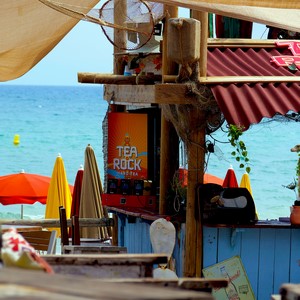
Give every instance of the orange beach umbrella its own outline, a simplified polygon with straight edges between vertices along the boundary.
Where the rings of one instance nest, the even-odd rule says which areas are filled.
[[[20,173],[0,176],[0,203],[4,205],[23,204],[33,204],[37,202],[44,204],[46,204],[47,196],[50,182],[51,178],[46,176],[35,174],[26,173],[23,169]]]
[[[204,176],[204,181],[205,185],[207,183],[213,183],[218,184],[222,186],[223,184],[223,179],[211,174],[205,173]]]

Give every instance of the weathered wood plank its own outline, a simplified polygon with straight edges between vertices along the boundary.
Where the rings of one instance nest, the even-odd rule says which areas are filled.
[[[228,280],[223,278],[218,279],[196,278],[180,278],[176,279],[162,278],[105,278],[101,280],[106,282],[125,283],[147,284],[151,285],[160,286],[177,287],[182,289],[195,290],[205,290],[215,288],[220,288],[228,286]]]
[[[300,82],[300,80],[299,76],[209,76],[207,77],[200,77],[200,82],[203,84],[217,84],[244,83],[283,83],[296,82]]]
[[[64,255],[44,255],[43,257],[48,263],[55,264],[65,264],[65,265],[69,264],[84,265],[99,265],[97,266],[106,265],[110,265],[117,264],[115,265],[128,264],[163,264],[168,262],[167,256],[163,254],[154,254],[151,253],[147,254],[120,254],[116,255],[112,254],[108,254],[88,255],[90,254],[74,255],[70,254]]]
[[[104,99],[108,101],[112,101],[116,104],[160,104],[187,104],[195,102],[195,95],[189,92],[188,86],[184,84],[166,83],[167,84],[143,85],[118,85],[112,84],[108,85],[104,85]],[[214,84],[247,83],[292,83],[290,82],[300,83],[300,77],[292,76],[215,76],[210,77],[200,77],[200,82],[203,84]]]
[[[148,103],[155,103],[155,90],[153,85],[104,85],[104,90],[103,97],[105,100],[112,101],[116,104],[124,104],[139,103],[143,104]]]
[[[270,40],[262,39],[239,39],[233,38],[235,39],[225,38],[209,38],[208,41],[208,47],[217,47],[219,48],[224,47],[228,48],[233,47],[238,48],[236,47],[253,48],[274,48],[276,47],[275,42],[277,40],[269,39]]]
[[[92,244],[76,245],[66,245],[62,246],[62,253],[65,254],[112,254],[112,253],[116,254],[123,253],[127,253],[127,248],[125,247],[115,246],[102,244],[90,243]]]
[[[65,274],[70,274],[86,276],[90,276],[98,278],[134,278],[153,277],[153,266],[157,264],[167,263],[168,259],[167,256],[159,254],[76,254],[63,254],[61,255],[44,255],[43,257],[51,266],[56,273]]]
[[[3,225],[15,225],[36,226],[40,226],[46,228],[53,228],[60,227],[60,220],[58,219],[36,219],[32,220],[18,219],[1,219],[0,222],[0,227],[3,223]],[[114,222],[113,218],[80,218],[79,221],[80,227],[109,227],[114,226]],[[67,223],[68,227],[72,227],[72,220],[68,218]]]
[[[79,299],[118,300],[125,300],[129,299],[134,300],[165,299],[184,300],[188,299],[193,300],[199,299],[208,300],[213,300],[212,295],[208,293],[184,290],[180,290],[175,288],[156,286],[145,284],[123,283],[120,288],[120,283],[103,281],[94,277],[89,277],[55,274],[50,275],[42,272],[25,270],[12,268],[6,268],[4,272],[0,272],[0,290],[1,296],[6,296],[11,299],[15,297],[19,299],[43,299],[47,300],[58,299],[71,299],[75,300]]]

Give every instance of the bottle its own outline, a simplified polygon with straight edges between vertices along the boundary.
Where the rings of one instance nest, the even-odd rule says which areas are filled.
[[[228,279],[228,285],[225,289],[225,292],[228,300],[240,300],[240,298],[238,294],[238,291],[234,283],[228,273],[224,265],[220,268],[221,274],[224,278]]]
[[[124,74],[124,76],[131,76],[132,74],[128,66],[129,65],[125,65]]]

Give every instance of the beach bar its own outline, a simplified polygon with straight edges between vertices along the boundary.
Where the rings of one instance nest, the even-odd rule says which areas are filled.
[[[228,124],[242,125],[243,130],[248,130],[251,124],[259,123],[263,117],[272,118],[275,114],[285,115],[288,111],[299,112],[300,73],[297,68],[293,70],[280,62],[285,56],[294,61],[292,48],[297,50],[298,40],[253,40],[247,36],[236,38],[209,38],[209,15],[187,1],[181,5],[190,9],[190,19],[178,19],[178,7],[169,5],[171,1],[160,1],[165,4],[163,24],[164,28],[158,51],[145,54],[115,49],[114,74],[88,73],[78,73],[78,82],[104,84],[104,98],[110,104],[105,125],[107,139],[103,142],[111,148],[110,116],[115,114],[134,118],[144,114],[148,121],[142,126],[138,123],[134,124],[144,132],[144,150],[148,153],[147,163],[142,170],[147,172],[135,178],[134,170],[128,171],[124,166],[122,176],[116,176],[110,168],[114,165],[110,148],[106,149],[107,154],[105,176],[106,193],[103,197],[103,203],[114,216],[118,229],[113,240],[120,246],[127,247],[128,253],[153,253],[149,233],[150,224],[159,218],[166,218],[172,222],[176,229],[176,241],[173,256],[173,268],[180,277],[201,277],[213,266],[236,257],[240,259],[250,284],[241,293],[252,293],[255,299],[271,299],[271,295],[278,294],[282,284],[292,282],[296,283],[300,281],[299,257],[298,253],[300,232],[297,226],[286,222],[257,220],[251,223],[241,220],[235,224],[223,222],[206,223],[201,216],[203,212],[197,200],[197,187],[203,183],[205,154],[208,150],[205,143],[206,132],[217,130],[225,119]],[[186,203],[175,213],[170,207],[174,204],[170,200],[171,183],[178,168],[179,140],[183,141],[187,149],[186,192]],[[125,74],[123,69],[133,61],[138,61],[140,65],[148,67],[147,71],[136,74]],[[125,146],[136,139],[121,132]],[[137,189],[136,183],[148,184],[150,181],[151,187],[141,191]],[[127,159],[132,159],[134,153],[127,154]],[[130,132],[129,127],[123,130]]]
[[[50,276],[25,270],[8,269],[0,274],[3,295],[28,295],[50,299],[59,296],[67,298],[150,299],[238,299],[241,294],[249,299],[295,299],[299,293],[300,273],[299,265],[300,221],[289,218],[278,220],[258,220],[254,203],[248,188],[237,187],[238,195],[225,197],[226,187],[215,184],[222,192],[211,189],[207,195],[202,188],[213,186],[205,182],[206,154],[214,150],[206,141],[207,135],[221,128],[224,122],[242,132],[266,118],[278,116],[299,121],[300,103],[300,38],[299,13],[300,5],[299,1],[249,0],[240,1],[228,0],[156,0],[147,2],[140,0],[113,0],[105,2],[100,9],[90,10],[100,1],[88,0],[83,8],[81,0],[66,0],[61,3],[50,0],[29,1],[20,0],[2,5],[5,42],[1,46],[1,58],[5,61],[0,75],[1,81],[13,80],[23,75],[51,51],[80,20],[96,23],[113,45],[113,74],[91,73],[78,73],[78,82],[84,84],[104,84],[104,98],[109,105],[103,122],[104,190],[98,187],[100,208],[105,207],[111,218],[88,220],[64,218],[65,228],[112,227],[112,247],[127,253],[99,254],[97,247],[96,253],[82,254],[82,249],[69,248],[66,255],[44,255],[44,261],[54,264],[59,273],[78,272],[83,277],[58,274]],[[213,295],[143,285],[143,277],[152,281],[156,264],[161,272],[174,270],[176,277],[195,278],[206,277],[212,288],[214,278],[221,279],[224,289],[215,285]],[[153,244],[151,230],[158,219],[173,225],[175,245],[170,258],[164,253],[158,253]],[[50,220],[10,223],[2,220],[1,224],[22,228],[23,232],[46,226],[52,227],[63,224],[62,218]],[[269,31],[268,40],[251,40],[252,22],[264,23]],[[179,7],[188,9],[189,17],[179,17]],[[128,276],[127,267],[132,267],[133,278],[126,283],[123,277]],[[22,34],[8,34],[13,25],[19,30],[23,28]],[[118,278],[114,278],[116,263],[123,267]],[[298,169],[298,194],[300,203],[300,159]],[[217,207],[212,221],[210,207]],[[184,168],[180,167],[180,158],[185,161]],[[157,226],[159,234],[166,228]],[[111,277],[102,281],[95,277]],[[122,290],[117,279],[123,280]]]

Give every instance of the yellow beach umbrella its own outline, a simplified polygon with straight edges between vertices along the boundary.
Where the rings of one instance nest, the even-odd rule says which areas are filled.
[[[251,195],[253,197],[251,185],[250,180],[249,174],[245,172],[242,177],[241,179],[240,186],[240,187],[247,188]]]
[[[52,174],[48,192],[45,213],[45,219],[59,219],[59,207],[62,206],[66,209],[66,215],[67,219],[70,218],[71,205],[72,201],[72,197],[71,190],[67,178],[63,160],[60,154],[59,154],[56,159],[54,167]],[[61,233],[59,229],[55,228],[59,233]]]
[[[246,171],[241,178],[240,187],[245,188],[247,188],[253,199],[253,195],[251,186],[250,177],[248,173]],[[257,211],[256,212],[256,220],[258,220],[259,219]]]

